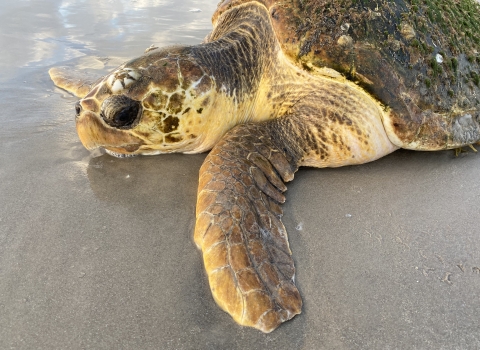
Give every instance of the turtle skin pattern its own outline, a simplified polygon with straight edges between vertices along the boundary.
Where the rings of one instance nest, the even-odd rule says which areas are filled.
[[[212,150],[201,167],[198,191],[196,226],[194,240],[203,253],[204,262],[213,296],[220,307],[232,315],[237,322],[243,325],[255,327],[265,332],[270,332],[283,322],[290,319],[301,312],[302,301],[294,281],[295,268],[288,242],[287,233],[281,219],[283,213],[279,204],[286,202],[283,193],[286,189],[284,181],[291,181],[297,168],[295,159],[275,145],[264,124],[275,124],[276,120],[259,124],[250,124],[240,125],[232,129]]]

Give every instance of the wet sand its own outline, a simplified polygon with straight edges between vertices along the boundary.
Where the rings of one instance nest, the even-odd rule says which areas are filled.
[[[455,158],[453,151],[431,153],[400,151],[371,164],[335,169],[301,169],[288,187],[284,219],[297,269],[296,280],[304,300],[303,313],[268,335],[237,325],[216,306],[210,294],[201,259],[192,239],[198,170],[206,155],[173,155],[120,159],[86,151],[76,136],[73,118],[73,97],[53,87],[46,72],[51,65],[68,65],[104,71],[124,59],[138,55],[151,44],[198,43],[209,30],[209,18],[217,1],[204,5],[200,2],[146,1],[123,2],[113,12],[108,1],[82,3],[81,7],[57,0],[45,3],[5,1],[0,10],[0,44],[8,49],[1,52],[0,119],[0,330],[0,349],[385,349],[476,349],[480,347],[480,239],[479,228],[480,186],[480,156],[470,151]]]

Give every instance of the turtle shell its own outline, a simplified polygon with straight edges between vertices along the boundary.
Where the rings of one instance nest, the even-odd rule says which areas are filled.
[[[377,1],[363,0],[291,0],[287,1],[257,0],[268,8],[278,40],[285,54],[298,65],[313,72],[316,68],[328,67],[337,70],[350,80],[360,85],[387,107],[391,108],[393,118],[397,118],[401,124],[407,119],[414,118],[426,111],[454,117],[466,112],[480,112],[480,5],[474,0],[381,0]],[[250,1],[246,0],[227,0],[220,4],[213,20],[227,9]]]

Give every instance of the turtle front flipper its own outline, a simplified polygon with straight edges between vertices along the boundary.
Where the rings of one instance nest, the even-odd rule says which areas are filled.
[[[282,210],[279,205],[286,200],[282,192],[287,189],[283,182],[292,180],[297,167],[297,158],[283,148],[279,149],[274,143],[270,128],[277,121],[270,121],[265,123],[240,125],[231,130],[212,150],[201,167],[198,192],[195,242],[202,251],[212,293],[215,300],[221,308],[227,312],[241,325],[254,327],[264,332],[270,332],[283,322],[301,313],[302,301],[294,282],[295,269],[285,227],[281,222]]]
[[[69,92],[82,99],[90,90],[93,84],[98,78],[98,76],[94,76],[90,74],[83,72],[77,72],[73,71],[68,67],[54,67],[49,70],[50,77],[56,86]]]

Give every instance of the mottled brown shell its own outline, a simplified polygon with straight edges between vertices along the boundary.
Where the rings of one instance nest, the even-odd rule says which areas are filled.
[[[349,0],[291,0],[285,1],[257,0],[269,9],[277,37],[286,55],[305,69],[314,71],[316,67],[327,67],[335,69],[363,87],[386,106],[391,108],[393,117],[398,119],[399,129],[426,111],[454,117],[466,112],[480,114],[480,5],[474,0],[395,0],[391,1]],[[219,5],[213,21],[226,10],[250,0],[227,0]],[[404,134],[408,132],[405,126]],[[403,130],[397,130],[401,135]]]

